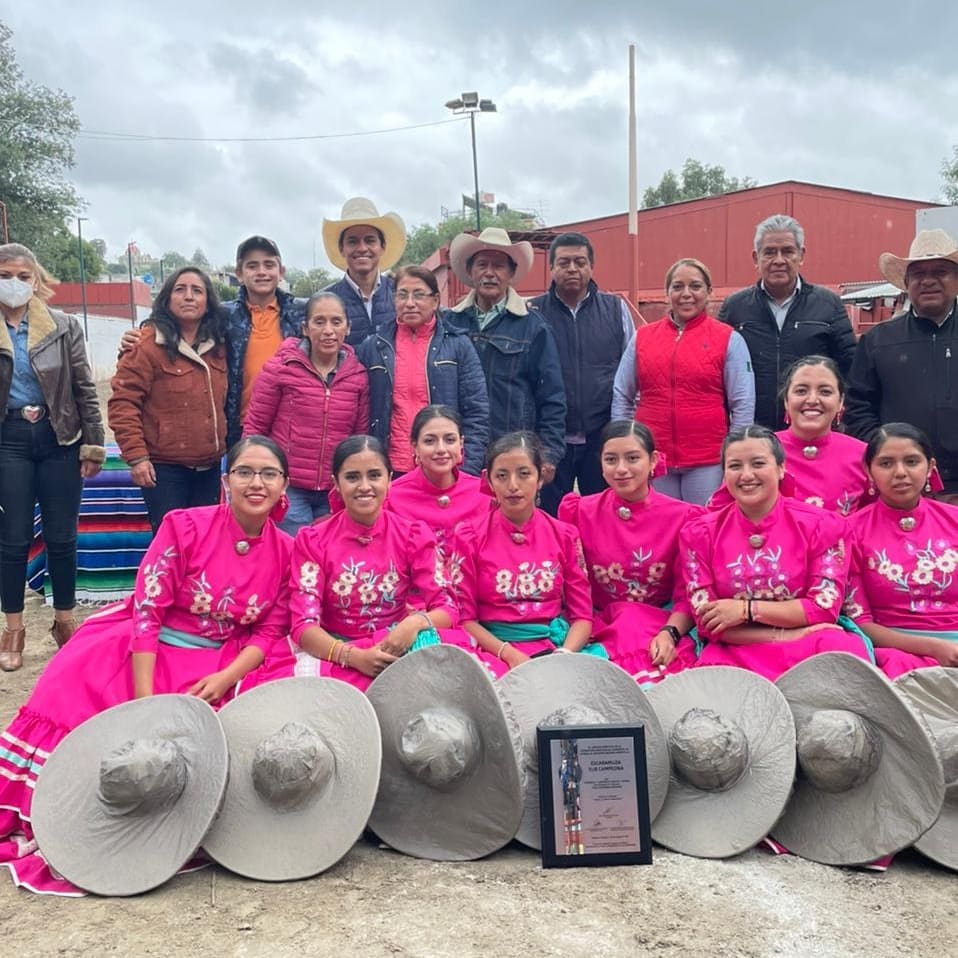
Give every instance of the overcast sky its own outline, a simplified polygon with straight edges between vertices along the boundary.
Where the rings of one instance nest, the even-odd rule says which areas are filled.
[[[958,2],[816,2],[771,3],[676,0],[393,3],[263,2],[35,0],[2,11],[26,77],[70,93],[85,132],[77,141],[73,180],[86,203],[84,236],[105,238],[112,259],[133,239],[146,252],[204,250],[214,266],[230,261],[240,238],[255,232],[276,238],[290,266],[328,266],[319,234],[323,217],[338,217],[344,198],[362,194],[413,224],[438,221],[442,207],[457,209],[473,182],[468,120],[452,120],[443,103],[471,89],[495,101],[500,112],[476,117],[480,186],[514,207],[536,209],[549,225],[624,211],[627,207],[628,42],[637,43],[639,192],[690,156],[763,183],[793,179],[930,201],[940,198],[940,165],[958,139]],[[94,131],[161,137],[303,137],[362,132],[420,124],[437,125],[377,135],[270,142],[181,142],[97,139]]]

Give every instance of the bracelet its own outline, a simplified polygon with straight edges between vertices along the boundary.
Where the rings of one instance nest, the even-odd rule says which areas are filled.
[[[666,624],[660,629],[658,634],[665,633],[669,634],[672,639],[673,643],[677,645],[681,639],[681,634],[676,626]]]
[[[747,605],[747,622],[752,625],[755,621],[753,615],[753,610],[752,599],[749,597],[746,601]]]
[[[142,457],[138,457],[128,461],[128,466],[133,467],[142,463],[150,461],[148,456],[144,456]]]
[[[345,669],[349,667],[349,657],[353,648],[351,644],[344,643],[345,648],[343,654],[341,663],[341,667]]]
[[[333,656],[337,649],[343,643],[338,640],[333,639],[327,653],[327,661],[331,663],[333,659]]]
[[[344,662],[347,656],[350,647],[348,643],[342,642],[338,650],[337,661],[340,667],[345,667]]]
[[[741,615],[743,624],[744,623],[748,622],[748,601],[744,596],[741,600],[742,604]]]
[[[564,646],[558,646],[552,651],[555,653],[561,653],[574,654],[572,650]]]
[[[427,624],[428,629],[434,630],[435,628],[431,619],[428,613],[422,610],[418,610],[414,613],[423,618]]]
[[[497,658],[502,661],[502,656],[504,651],[511,643],[503,641],[497,651]]]

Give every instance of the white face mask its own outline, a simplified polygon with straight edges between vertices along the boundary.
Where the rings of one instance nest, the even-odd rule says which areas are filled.
[[[0,302],[10,308],[15,309],[25,305],[34,296],[34,289],[33,285],[14,277],[0,279]]]

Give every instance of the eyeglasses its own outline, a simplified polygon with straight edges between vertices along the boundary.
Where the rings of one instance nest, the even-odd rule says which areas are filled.
[[[394,295],[395,300],[399,302],[405,302],[409,300],[419,303],[436,295],[434,293],[421,290],[416,290],[411,292],[404,290],[399,290]]]
[[[246,466],[241,466],[231,469],[229,474],[233,476],[241,482],[248,483],[252,481],[255,476],[259,476],[263,483],[270,484],[279,481],[287,475],[281,470],[274,468],[268,467],[258,471]]]

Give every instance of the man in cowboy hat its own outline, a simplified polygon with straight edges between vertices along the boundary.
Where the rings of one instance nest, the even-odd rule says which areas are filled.
[[[932,444],[944,489],[940,497],[958,502],[958,321],[955,302],[958,297],[958,243],[943,230],[919,231],[906,258],[887,252],[879,257],[879,267],[886,280],[908,293],[908,309],[866,332],[859,341],[849,379],[846,401],[846,421],[851,434],[868,441],[881,424],[892,421],[907,422],[925,431]]]
[[[626,302],[617,295],[601,292],[593,279],[594,251],[589,239],[581,233],[567,232],[554,237],[548,253],[553,282],[547,292],[530,302],[542,313],[556,340],[564,379],[566,404],[565,453],[558,465],[555,481],[542,489],[542,507],[555,516],[562,497],[573,489],[575,482],[583,495],[601,492],[605,485],[601,471],[599,437],[610,416],[614,378],[622,355],[636,332]]]
[[[339,220],[324,219],[322,232],[325,251],[331,263],[346,272],[343,278],[327,287],[326,291],[336,293],[344,303],[350,327],[346,342],[356,347],[384,323],[395,318],[393,279],[381,273],[398,262],[406,246],[406,233],[403,220],[394,211],[381,215],[371,200],[361,197],[346,200]]]
[[[735,293],[725,300],[718,317],[742,334],[748,347],[755,378],[755,422],[773,429],[784,428],[784,413],[779,394],[782,376],[793,362],[807,355],[826,355],[835,361],[844,377],[848,375],[855,349],[855,338],[843,304],[835,294],[823,287],[810,284],[799,272],[805,253],[803,228],[793,217],[774,214],[756,227],[752,257],[759,274],[758,283]]]
[[[534,253],[528,241],[512,242],[506,230],[489,226],[477,236],[462,232],[452,240],[449,250],[451,268],[461,281],[474,289],[445,316],[449,325],[468,334],[477,349],[486,379],[489,397],[490,441],[515,430],[535,431],[545,444],[548,461],[541,476],[546,484],[553,480],[557,465],[565,455],[566,404],[562,373],[554,338],[540,312],[530,309],[514,287],[532,269]]]

